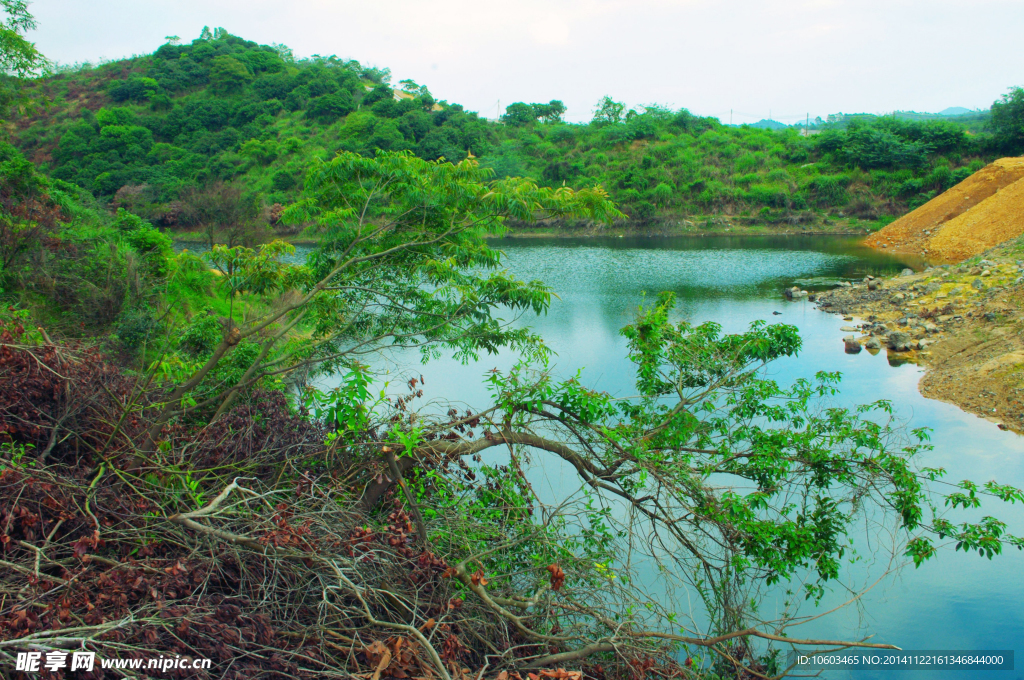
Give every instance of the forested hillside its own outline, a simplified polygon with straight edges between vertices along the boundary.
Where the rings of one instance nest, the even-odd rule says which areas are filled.
[[[546,185],[603,186],[635,222],[669,218],[737,215],[768,223],[814,221],[827,215],[882,222],[920,204],[959,181],[1004,151],[991,134],[975,134],[953,122],[883,118],[844,125],[805,137],[797,129],[773,130],[724,126],[717,120],[655,106],[630,109],[606,96],[589,124],[565,124],[561,102],[510,105],[500,122],[488,121],[456,104],[436,100],[425,86],[406,80],[393,87],[388,71],[333,57],[296,60],[286,47],[259,45],[217,29],[186,45],[166,43],[150,55],[89,67],[71,68],[29,84],[28,97],[43,96],[50,104],[12,120],[14,143],[44,171],[164,226],[199,224],[205,207],[234,195],[234,211],[255,218],[273,204],[292,202],[302,185],[304,169],[312,157],[329,158],[342,149],[370,156],[377,150],[410,150],[421,158],[459,160],[471,152],[499,176],[529,176]]]

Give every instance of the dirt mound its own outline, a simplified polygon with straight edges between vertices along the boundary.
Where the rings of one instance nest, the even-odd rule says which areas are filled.
[[[888,249],[892,251],[920,254],[946,261],[958,261],[999,243],[1024,231],[1024,224],[1018,224],[1016,230],[999,228],[999,221],[1021,211],[1020,197],[1003,196],[1007,188],[1020,182],[1024,177],[1024,157],[1012,157],[997,160],[917,209],[895,221],[867,239],[865,243],[871,247]],[[952,245],[937,235],[956,220],[986,205],[984,212],[985,218],[979,217],[969,222],[973,227],[982,230],[969,236],[961,230],[956,234],[956,245]],[[990,240],[1001,237],[999,241]]]
[[[1024,233],[1024,179],[1020,179],[957,217],[945,223],[927,242],[927,256],[931,259],[947,262],[959,262]]]

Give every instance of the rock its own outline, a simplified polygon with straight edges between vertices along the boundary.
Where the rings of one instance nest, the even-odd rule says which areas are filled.
[[[941,278],[945,279],[951,275],[948,271],[941,274]]]
[[[949,295],[952,296],[960,295],[963,291],[962,287],[958,286],[956,287],[955,287],[949,291]]]
[[[861,351],[862,347],[854,335],[848,335],[843,338],[846,353],[851,354],[855,354]]]
[[[851,287],[852,285],[849,281],[844,281],[837,284],[841,287]]]
[[[844,322],[845,321],[852,321],[854,317],[845,315],[843,317]]]
[[[901,272],[899,276],[902,277],[906,277],[911,276],[915,273],[912,269],[908,268],[904,268]]]
[[[877,290],[880,286],[880,281],[872,279],[867,282],[867,288],[872,291]]]
[[[992,267],[996,265],[996,263],[992,261],[987,259],[982,259],[978,264],[982,267]]]
[[[855,327],[848,326],[844,326],[839,329],[844,332],[856,332],[858,329]]]
[[[865,342],[864,347],[869,350],[881,350],[881,343],[878,338],[872,337]]]
[[[941,299],[945,299],[949,296],[945,293],[939,292],[940,293],[936,293],[934,297],[936,300]]]
[[[808,300],[811,301],[815,301],[817,296],[813,293],[809,293],[808,296]]]
[[[932,323],[927,323],[924,327],[928,333],[938,333],[940,329],[936,325]]]
[[[804,290],[793,291],[793,299],[800,299],[808,297],[808,292]]]
[[[895,331],[890,333],[887,339],[887,344],[890,349],[899,352],[908,350],[911,339],[907,333],[899,331]]]
[[[898,304],[905,300],[905,295],[901,293],[897,293],[889,300],[894,304]]]
[[[908,322],[908,318],[906,317],[902,317],[896,321],[897,325],[902,326],[906,326]]]
[[[995,321],[997,317],[996,313],[992,312],[988,312],[983,315],[983,317],[986,321],[993,322]]]
[[[976,276],[981,274],[982,270],[982,268],[978,267],[973,267],[968,271],[969,275]]]
[[[927,284],[924,289],[924,293],[932,293],[941,289],[941,284],[936,282],[932,282]]]
[[[991,271],[986,269],[985,271],[984,269],[980,275],[980,276],[984,277],[989,276],[991,275]]]
[[[976,278],[971,282],[971,287],[977,290],[981,290],[985,288],[984,284],[980,278]]]

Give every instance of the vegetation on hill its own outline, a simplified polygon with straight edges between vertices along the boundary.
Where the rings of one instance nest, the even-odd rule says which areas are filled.
[[[152,54],[91,67],[70,68],[33,82],[25,92],[50,100],[49,108],[14,118],[13,142],[52,177],[77,184],[102,200],[130,208],[159,225],[193,226],[201,221],[182,202],[183,196],[217,182],[236,184],[269,205],[290,203],[302,188],[304,169],[313,158],[326,159],[343,150],[370,156],[377,150],[409,150],[425,160],[477,157],[499,177],[527,176],[545,185],[603,186],[633,220],[723,214],[747,216],[765,222],[811,221],[840,213],[867,221],[889,217],[921,204],[994,158],[1019,146],[1005,103],[992,108],[996,135],[970,133],[953,119],[922,121],[884,118],[843,123],[807,138],[797,129],[772,130],[723,126],[716,120],[654,106],[631,110],[606,96],[589,124],[565,124],[561,102],[510,105],[500,122],[487,121],[455,104],[436,100],[425,87],[408,80],[393,88],[388,71],[332,57],[295,60],[287,48],[254,44],[218,28],[185,45],[166,43]]]

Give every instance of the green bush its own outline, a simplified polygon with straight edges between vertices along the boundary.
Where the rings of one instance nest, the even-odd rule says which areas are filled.
[[[319,122],[329,124],[349,114],[356,109],[354,100],[349,92],[340,92],[324,95],[310,100],[306,115],[310,118]]]
[[[200,358],[209,356],[222,338],[223,330],[220,322],[211,309],[206,309],[194,316],[181,334],[178,345],[180,350],[193,357]]]
[[[114,327],[114,333],[124,349],[134,353],[162,331],[162,325],[153,315],[152,310],[147,307],[138,307],[122,311]]]

